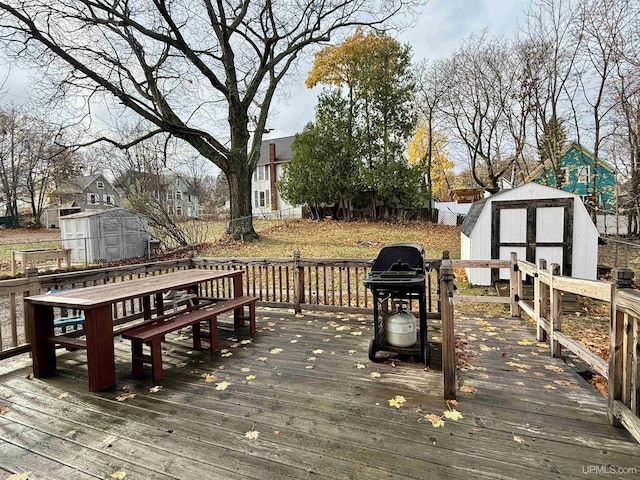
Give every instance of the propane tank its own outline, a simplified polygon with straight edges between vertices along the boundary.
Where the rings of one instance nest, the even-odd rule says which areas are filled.
[[[417,342],[416,319],[414,315],[406,310],[407,302],[402,301],[394,302],[395,306],[395,310],[385,317],[385,328],[387,341],[391,346],[400,347],[408,347],[413,345]]]

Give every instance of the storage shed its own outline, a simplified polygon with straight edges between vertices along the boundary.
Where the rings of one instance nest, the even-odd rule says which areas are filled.
[[[65,216],[60,218],[60,226],[63,248],[71,249],[71,258],[73,262],[95,263],[113,261],[142,256],[147,253],[149,238],[147,218],[122,208],[113,208],[105,210],[90,210],[75,214]]]
[[[539,259],[545,259],[548,265],[555,263],[559,264],[563,275],[595,280],[597,273],[598,247],[598,233],[579,195],[534,183],[529,183],[519,187],[501,192],[473,204],[461,227],[461,258],[477,260],[486,259],[510,259],[510,252],[516,252],[518,257],[534,263]],[[466,269],[470,283],[476,285],[491,285],[498,274],[487,269]],[[506,268],[499,271],[499,279],[509,279],[509,273]]]

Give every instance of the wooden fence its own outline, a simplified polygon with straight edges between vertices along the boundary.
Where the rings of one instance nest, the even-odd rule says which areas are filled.
[[[560,275],[560,266],[552,263],[547,269],[546,260],[540,260],[537,265],[517,259],[515,254],[511,254],[511,260],[492,260],[482,261],[452,260],[452,268],[510,268],[509,297],[465,296],[455,296],[455,301],[494,302],[509,304],[512,316],[520,316],[523,311],[535,321],[538,341],[548,341],[550,356],[561,357],[563,348],[569,350],[594,371],[608,380],[609,388],[609,420],[612,425],[623,425],[640,443],[640,292],[631,289],[634,273],[628,269],[614,269],[615,283],[573,278]],[[610,304],[610,353],[608,361],[601,358],[590,350],[562,332],[562,294],[574,294]],[[445,384],[445,396],[455,394],[455,368],[444,361],[447,355],[455,355],[455,345],[451,339],[446,343],[443,335],[443,364]],[[523,297],[523,281],[528,276],[533,280],[533,299],[528,303]],[[452,309],[442,308],[443,333],[448,324],[454,322]],[[441,289],[450,288],[441,278]]]

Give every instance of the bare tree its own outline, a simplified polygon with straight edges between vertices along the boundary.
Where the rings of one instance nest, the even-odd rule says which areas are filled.
[[[522,108],[521,95],[522,66],[511,44],[500,38],[488,38],[484,35],[470,37],[464,44],[443,66],[443,78],[447,79],[447,94],[443,106],[455,133],[462,141],[468,155],[471,173],[476,183],[493,194],[499,191],[498,180],[510,166],[514,158],[520,157],[524,144],[526,109]]]
[[[567,84],[575,73],[575,65],[579,50],[581,37],[575,34],[578,29],[575,26],[578,16],[576,3],[569,0],[535,0],[528,11],[525,32],[526,39],[522,42],[526,69],[527,81],[530,85],[531,99],[534,108],[532,118],[538,151],[542,154],[541,163],[550,161],[553,172],[553,185],[559,188],[564,181],[560,155],[563,149],[566,136],[558,133],[557,128],[563,125],[565,119],[572,118],[567,90]]]
[[[251,215],[251,178],[259,157],[260,144],[276,89],[303,50],[330,39],[332,35],[359,25],[384,26],[399,13],[409,13],[421,0],[334,0],[317,0],[274,2],[267,0],[210,1],[135,0],[21,1],[0,1],[0,35],[16,54],[38,60],[50,73],[63,72],[59,84],[65,93],[84,96],[89,103],[109,96],[151,125],[146,135],[130,141],[129,145],[161,133],[169,134],[186,142],[225,173],[230,187],[231,217],[227,232],[235,238],[256,238]]]

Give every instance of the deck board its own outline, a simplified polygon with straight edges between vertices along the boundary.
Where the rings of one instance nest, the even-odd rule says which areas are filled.
[[[560,359],[549,358],[547,348],[537,347],[531,327],[519,319],[458,315],[455,332],[467,338],[470,359],[467,369],[459,372],[459,386],[475,389],[475,393],[458,392],[461,421],[445,420],[445,427],[435,428],[424,418],[429,413],[441,414],[448,408],[442,397],[442,373],[407,361],[371,363],[366,356],[371,333],[371,318],[355,315],[308,314],[301,318],[281,310],[259,309],[257,335],[220,330],[221,347],[234,355],[226,357],[191,350],[189,335],[168,336],[163,355],[165,375],[158,392],[149,392],[153,384],[148,369],[145,380],[131,379],[130,342],[116,341],[117,388],[96,394],[88,391],[86,358],[81,351],[60,354],[58,375],[42,380],[29,378],[30,367],[0,369],[0,404],[11,407],[1,416],[0,448],[9,452],[8,460],[0,459],[0,469],[10,472],[31,469],[34,478],[102,478],[117,470],[127,471],[127,478],[331,478],[339,479],[420,478],[589,478],[584,469],[593,464],[640,468],[640,449],[629,433],[606,424],[606,401]],[[405,396],[407,403],[398,409],[389,406],[387,401],[397,395]],[[126,390],[136,396],[121,402],[115,398]],[[256,441],[244,437],[250,431],[260,432]],[[226,390],[215,389],[219,382],[230,382]],[[206,374],[215,375],[215,381],[206,382]]]

